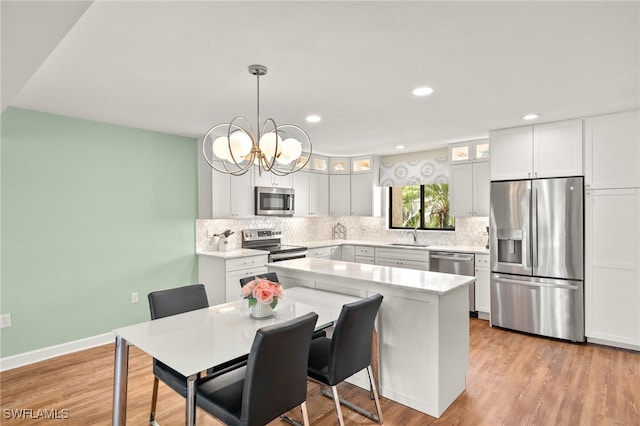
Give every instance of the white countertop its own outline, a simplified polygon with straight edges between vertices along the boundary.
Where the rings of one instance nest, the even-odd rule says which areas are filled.
[[[380,247],[422,250],[429,251],[445,251],[480,254],[489,254],[489,249],[487,249],[483,246],[440,246],[436,245],[418,246],[412,246],[410,242],[405,245],[393,245],[392,243],[385,241],[348,240],[343,240],[325,240],[315,241],[293,242],[290,244],[304,246],[310,248],[324,247],[338,245],[354,245]]]
[[[483,246],[440,246],[436,245],[420,246],[411,246],[411,244],[403,245],[393,245],[389,242],[383,241],[351,240],[320,240],[316,241],[292,242],[286,244],[302,246],[309,248],[314,248],[339,245],[353,245],[379,247],[433,251],[446,251],[464,253],[484,254],[488,255],[490,251]],[[217,251],[197,252],[196,255],[210,256],[227,259],[258,255],[270,254],[268,251],[238,248],[225,251]]]
[[[261,255],[268,255],[270,252],[262,250],[248,249],[241,248],[239,249],[232,249],[225,251],[217,251],[197,252],[196,255],[211,256],[226,259],[230,259],[250,256]]]
[[[342,279],[352,279],[371,282],[377,284],[396,287],[439,295],[443,295],[474,282],[476,278],[471,276],[457,275],[426,271],[340,261],[320,258],[303,258],[267,264],[269,268],[277,271],[278,269],[332,276]]]

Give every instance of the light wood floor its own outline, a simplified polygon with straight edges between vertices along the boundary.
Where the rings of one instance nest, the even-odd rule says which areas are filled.
[[[467,389],[439,420],[383,398],[381,402],[386,425],[410,426],[417,425],[640,425],[640,353],[587,344],[575,344],[532,336],[489,327],[486,321],[472,319],[470,335],[470,369],[467,376]],[[5,372],[0,375],[1,406],[0,421],[1,425],[111,425],[114,345],[106,345]],[[150,357],[133,346],[130,352],[128,425],[145,425],[148,418],[152,380]],[[157,417],[161,425],[181,425],[184,421],[184,400],[161,383]],[[312,425],[324,426],[337,424],[331,401],[319,395],[319,386],[310,382],[307,404]],[[32,409],[34,417],[39,409],[57,409],[61,416],[68,409],[68,420],[24,420],[6,419],[9,409]],[[375,409],[366,392],[349,385],[340,385],[341,394],[359,404]],[[346,424],[372,425],[376,424],[344,408]],[[199,409],[197,421],[199,425],[221,425]],[[277,420],[269,425],[285,424]]]

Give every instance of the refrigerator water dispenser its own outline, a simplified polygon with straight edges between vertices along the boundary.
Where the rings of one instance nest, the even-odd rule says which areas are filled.
[[[498,262],[503,263],[508,263],[522,265],[523,261],[522,245],[523,241],[523,230],[503,229],[497,229],[498,249]]]

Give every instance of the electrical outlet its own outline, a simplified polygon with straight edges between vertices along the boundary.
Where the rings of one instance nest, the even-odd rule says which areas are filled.
[[[134,304],[139,302],[139,299],[138,292],[132,292],[131,295],[131,303]]]
[[[2,314],[0,317],[0,329],[5,328],[11,327],[11,314],[7,313],[9,314]]]

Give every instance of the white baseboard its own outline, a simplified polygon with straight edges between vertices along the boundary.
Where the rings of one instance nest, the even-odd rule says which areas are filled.
[[[640,346],[619,342],[612,341],[603,339],[587,337],[587,342],[597,344],[615,347],[623,349],[633,350],[636,351],[640,351]]]
[[[9,370],[63,355],[114,342],[116,336],[111,332],[103,334],[44,348],[11,356],[0,358],[0,372]]]

